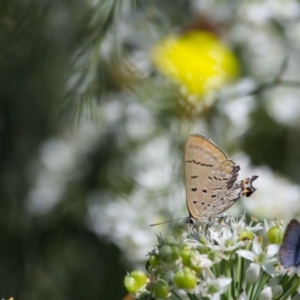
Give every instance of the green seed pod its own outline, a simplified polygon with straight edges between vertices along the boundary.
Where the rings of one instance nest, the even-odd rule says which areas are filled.
[[[182,262],[185,266],[189,266],[190,262],[191,252],[191,250],[187,248],[183,248],[182,250],[181,248],[180,254],[182,261]]]
[[[168,285],[166,281],[162,279],[159,279],[158,281],[153,284],[152,289],[153,296],[156,300],[157,298],[161,299],[164,299],[168,297],[169,295],[170,290]]]
[[[135,270],[131,272],[130,275],[136,282],[136,283],[139,288],[141,287],[147,283],[147,276],[143,271],[137,270]]]
[[[159,262],[159,257],[156,255],[150,255],[149,259],[149,263],[152,269],[156,268],[158,266]]]
[[[170,263],[174,262],[180,257],[178,248],[176,246],[164,245],[161,249],[159,253],[159,258],[160,258],[162,262],[166,263]]]
[[[135,279],[130,276],[131,275],[126,275],[124,279],[124,285],[128,292],[132,293],[136,293],[139,289],[138,285],[136,283]]]
[[[278,226],[274,226],[270,228],[267,234],[268,240],[270,243],[275,244],[281,244],[283,237],[283,233],[282,229]]]
[[[248,230],[243,230],[240,232],[239,239],[240,241],[251,240],[253,240],[254,236],[254,233]]]
[[[178,271],[174,276],[174,282],[179,288],[186,289],[192,289],[196,286],[197,282],[197,278],[190,268],[186,267],[181,271]]]

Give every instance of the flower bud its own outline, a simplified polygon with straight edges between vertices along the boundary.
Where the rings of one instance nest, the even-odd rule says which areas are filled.
[[[272,291],[271,287],[267,287],[263,289],[259,296],[258,300],[271,300],[272,298]]]
[[[245,274],[245,278],[247,282],[247,283],[251,285],[256,283],[259,278],[260,272],[260,267],[259,265],[255,263],[251,263],[249,267],[247,269]]]
[[[278,298],[282,295],[283,291],[283,289],[281,285],[276,285],[272,287],[272,290],[273,298],[277,299]]]

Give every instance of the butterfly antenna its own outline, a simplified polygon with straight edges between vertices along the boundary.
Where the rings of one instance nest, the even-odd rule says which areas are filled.
[[[171,220],[158,223],[152,224],[150,224],[150,228],[151,227],[163,224],[170,223],[175,221],[187,219],[185,218],[177,218],[179,219],[175,219]]]

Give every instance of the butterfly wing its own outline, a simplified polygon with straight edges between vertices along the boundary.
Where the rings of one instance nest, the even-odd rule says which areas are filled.
[[[284,268],[289,268],[293,267],[298,268],[300,265],[300,224],[296,219],[292,219],[288,225],[286,229],[281,247],[280,246],[279,257],[280,261]]]
[[[208,176],[208,189],[210,196],[210,200],[207,204],[208,208],[208,214],[213,217],[214,217],[228,209],[241,197],[240,193],[241,189],[237,189],[231,190],[238,176],[239,171],[240,167],[235,165],[231,160],[224,160],[217,165],[212,171],[210,176]]]
[[[193,135],[188,138],[185,149],[185,177],[187,201],[187,206],[191,217],[198,219],[206,219],[212,209],[210,205],[211,194],[210,189],[217,188],[220,184],[220,178],[222,178],[222,184],[226,185],[224,172],[232,171],[232,162],[227,159],[227,155],[217,146],[210,140],[204,136],[200,135]],[[218,168],[223,161],[227,161],[223,164],[221,169]],[[216,193],[221,191],[216,191]]]
[[[251,183],[258,177],[254,176],[243,180],[236,184],[235,183],[239,173],[240,167],[234,164],[221,149],[210,140],[204,136],[200,135],[193,135],[188,138],[185,149],[185,177],[187,201],[187,206],[189,211],[190,217],[205,222],[223,212],[229,208],[242,196],[250,196],[255,190]]]

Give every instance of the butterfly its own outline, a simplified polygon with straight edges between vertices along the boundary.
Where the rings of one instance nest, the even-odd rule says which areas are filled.
[[[185,166],[185,175],[186,197],[187,207],[189,212],[189,216],[186,220],[186,222],[193,225],[198,224],[207,224],[214,218],[228,209],[242,196],[251,196],[256,189],[252,186],[252,182],[259,177],[255,175],[236,183],[240,167],[227,157],[226,153],[212,141],[203,135],[196,134],[190,136],[186,142],[184,158]]]
[[[279,259],[284,268],[288,269],[288,274],[291,275],[297,271],[300,267],[300,223],[296,219],[292,219],[289,223],[287,227],[284,235],[282,244],[279,251]]]

